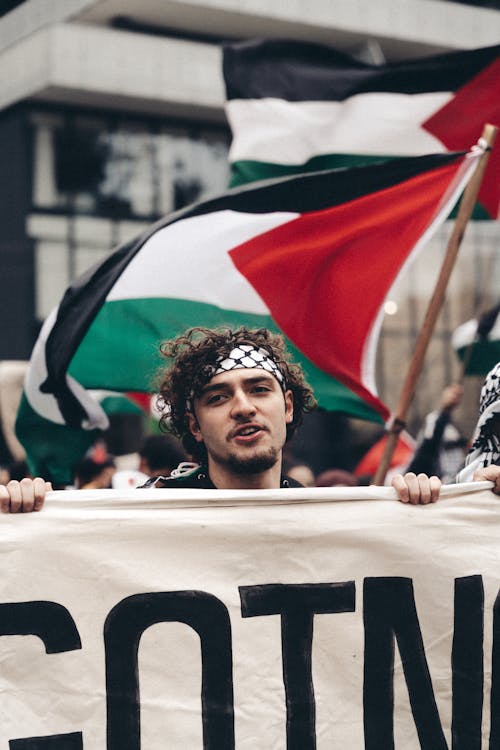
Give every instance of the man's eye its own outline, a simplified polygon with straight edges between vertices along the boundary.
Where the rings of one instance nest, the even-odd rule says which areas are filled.
[[[215,404],[219,402],[223,399],[223,394],[212,394],[214,395],[210,395],[205,402],[209,405]]]
[[[271,391],[271,389],[267,386],[264,385],[260,386],[255,386],[253,390],[257,393],[267,393]]]

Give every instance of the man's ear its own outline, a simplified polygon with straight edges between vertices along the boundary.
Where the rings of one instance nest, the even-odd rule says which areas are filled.
[[[293,398],[293,394],[291,390],[287,390],[284,395],[285,401],[285,418],[286,424],[290,424],[293,420],[294,410]]]
[[[188,426],[191,433],[197,442],[204,442],[201,434],[200,428],[195,416],[190,412],[188,415]]]

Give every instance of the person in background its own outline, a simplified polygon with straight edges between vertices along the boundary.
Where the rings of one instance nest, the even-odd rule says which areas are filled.
[[[499,361],[487,375],[480,395],[479,416],[473,437],[471,448],[466,458],[464,468],[456,475],[456,482],[485,481],[490,481],[494,483],[493,492],[500,495],[500,365]],[[399,493],[403,502],[414,502],[416,487],[418,476],[412,472],[408,472],[404,476],[398,475],[393,478],[392,484]]]
[[[174,469],[181,463],[188,461],[188,457],[179,441],[171,435],[161,434],[163,435],[151,435],[146,437],[143,441],[139,451],[140,460],[139,463],[139,471],[151,477],[156,476],[162,476],[169,477]]]
[[[417,437],[417,444],[415,453],[406,471],[417,474],[422,472],[428,475],[437,475],[445,483],[450,483],[454,481],[458,469],[462,466],[466,448],[466,441],[452,422],[451,417],[453,411],[461,402],[463,395],[463,386],[459,384],[453,384],[446,387],[443,391],[438,409],[428,414],[425,418],[423,427]]]
[[[473,436],[470,450],[466,457],[464,467],[457,473],[456,482],[468,482],[473,480],[477,471],[491,467],[490,472],[494,472],[494,467],[498,467],[500,460],[500,361],[487,374],[481,391],[479,405],[479,417]]]
[[[109,489],[112,485],[112,478],[116,471],[115,461],[109,455],[103,461],[97,461],[89,456],[85,456],[80,462],[76,468],[75,473],[75,485],[77,489]]]

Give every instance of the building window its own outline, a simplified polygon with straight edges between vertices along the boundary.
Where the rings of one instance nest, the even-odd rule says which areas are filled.
[[[37,112],[31,116],[34,133],[34,207],[114,218],[156,219],[164,214],[224,189],[228,182],[228,134],[224,128],[216,129],[195,125],[187,127],[161,126],[153,122],[141,122],[133,120],[96,118],[88,116]]]
[[[225,128],[198,124],[166,125],[162,122],[115,116],[92,116],[75,112],[58,112],[40,109],[30,113],[33,141],[33,209],[28,221],[28,233],[35,242],[36,282],[36,316],[41,321],[57,305],[64,290],[79,273],[106,256],[117,245],[136,236],[155,220],[188,204],[225,190],[229,180],[228,157],[229,134]]]

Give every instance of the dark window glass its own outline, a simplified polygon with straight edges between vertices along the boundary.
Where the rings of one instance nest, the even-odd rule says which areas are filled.
[[[32,115],[34,134],[34,207],[118,219],[153,220],[171,211],[225,189],[228,181],[228,166],[227,157],[229,136],[226,130],[199,125],[181,126],[163,126],[154,122],[97,118],[80,115],[47,113],[39,112]]]

